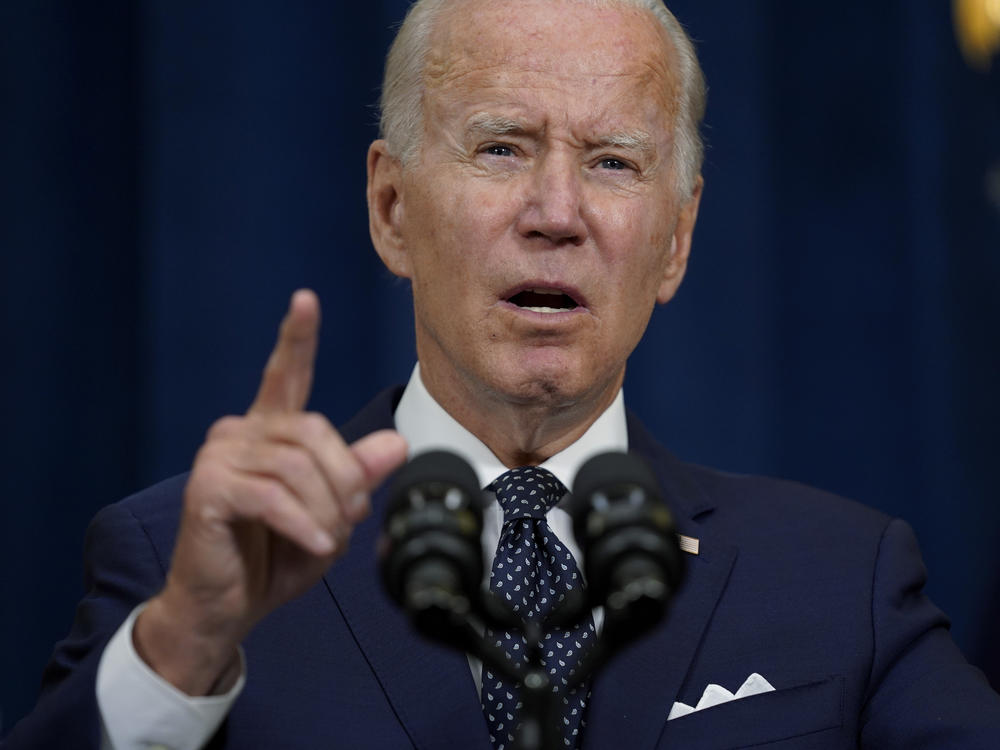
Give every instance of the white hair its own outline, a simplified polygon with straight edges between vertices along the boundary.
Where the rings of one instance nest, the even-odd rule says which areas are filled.
[[[410,8],[394,40],[387,56],[380,102],[380,135],[386,140],[389,152],[406,166],[418,152],[423,129],[424,68],[435,23],[445,7],[457,0],[416,0]],[[573,0],[587,5],[608,7],[619,6],[634,7],[650,11],[666,31],[676,53],[676,65],[679,84],[676,105],[674,162],[680,193],[686,196],[691,194],[702,165],[704,148],[699,128],[705,111],[707,91],[704,77],[692,42],[679,22],[660,0]]]

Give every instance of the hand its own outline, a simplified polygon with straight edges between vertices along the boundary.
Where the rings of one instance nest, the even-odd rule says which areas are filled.
[[[245,417],[225,417],[214,424],[197,456],[186,488],[179,532],[165,588],[148,605],[137,620],[132,636],[138,653],[160,675],[191,696],[225,689],[234,678],[235,648],[262,617],[315,584],[334,560],[346,551],[351,531],[369,512],[369,492],[406,458],[406,444],[399,434],[389,430],[377,431],[348,446],[323,415],[303,412],[311,390],[319,322],[319,303],[312,291],[300,290],[293,295],[255,399]]]

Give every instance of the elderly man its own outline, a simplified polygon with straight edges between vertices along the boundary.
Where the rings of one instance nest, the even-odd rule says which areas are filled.
[[[621,390],[627,358],[643,334],[654,305],[671,300],[685,272],[702,189],[699,129],[705,89],[691,43],[658,0],[422,0],[412,9],[389,54],[382,103],[382,138],[368,153],[368,195],[372,241],[388,269],[412,283],[419,364],[406,388],[381,395],[339,433],[320,415],[304,412],[311,386],[320,306],[308,290],[295,293],[256,398],[245,416],[223,418],[212,427],[189,475],[170,480],[102,511],[89,535],[91,587],[70,636],[56,651],[40,706],[10,737],[11,747],[452,747],[509,747],[516,727],[493,709],[495,675],[480,662],[418,640],[379,588],[373,545],[385,500],[383,480],[411,454],[442,445],[465,456],[497,500],[487,510],[486,557],[509,541],[510,520],[500,478],[517,467],[561,497],[587,456],[606,449],[631,450],[650,460],[686,534],[700,541],[688,558],[688,574],[667,621],[590,681],[564,695],[563,744],[572,747],[1000,747],[1000,700],[960,655],[947,634],[947,620],[920,594],[923,572],[912,534],[903,523],[816,491],[771,480],[737,477],[682,464],[659,446],[624,406]],[[556,506],[531,523],[574,565],[580,554],[565,511]],[[601,627],[599,614],[577,625],[583,641]]]

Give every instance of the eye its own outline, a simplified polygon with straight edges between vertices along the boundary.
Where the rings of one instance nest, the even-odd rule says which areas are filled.
[[[506,157],[513,156],[514,152],[511,147],[503,144],[490,144],[482,149],[482,153],[493,156]]]
[[[616,158],[606,157],[599,161],[599,166],[604,169],[613,170],[622,170],[629,169],[630,165],[623,161]]]

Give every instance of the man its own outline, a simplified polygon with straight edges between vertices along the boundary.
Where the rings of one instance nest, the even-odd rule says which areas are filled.
[[[671,300],[684,274],[702,190],[698,136],[705,91],[689,41],[659,2],[560,0],[421,0],[411,12],[390,53],[383,96],[383,136],[368,154],[368,193],[372,241],[389,270],[412,282],[419,366],[404,393],[383,394],[339,433],[320,415],[306,413],[319,318],[318,300],[307,290],[295,293],[254,402],[245,416],[223,418],[212,427],[191,471],[101,512],[88,537],[92,589],[80,607],[73,633],[56,651],[39,708],[10,736],[11,747],[199,747],[504,747],[485,702],[486,670],[460,655],[419,641],[379,588],[372,547],[385,499],[383,480],[411,453],[442,444],[469,457],[484,488],[513,467],[544,465],[567,487],[587,455],[626,447],[651,461],[684,533],[700,541],[667,622],[597,675],[571,746],[608,747],[996,747],[1000,741],[1000,700],[951,644],[943,617],[920,593],[923,573],[912,535],[904,524],[816,491],[770,480],[735,477],[682,464],[662,449],[624,408],[621,393],[626,359],[642,335],[653,307]],[[715,683],[733,692],[754,673],[750,683],[774,690],[683,715]],[[546,514],[552,532],[580,559],[564,510]],[[488,511],[489,557],[506,525],[496,503]]]

